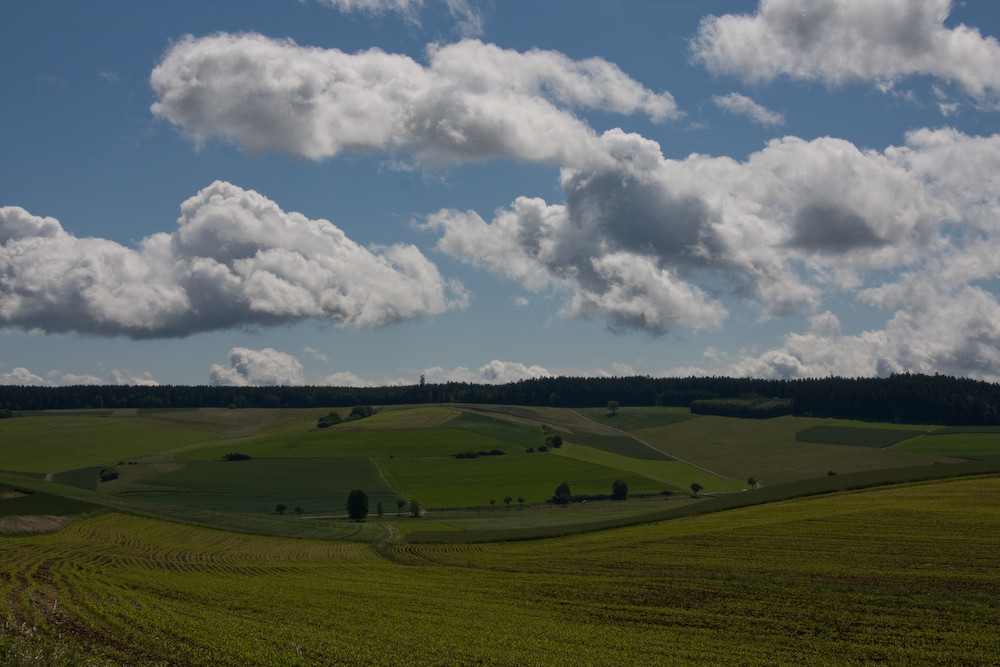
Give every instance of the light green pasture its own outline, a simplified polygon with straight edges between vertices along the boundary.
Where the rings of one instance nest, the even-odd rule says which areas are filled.
[[[643,476],[661,484],[664,489],[688,491],[692,483],[696,482],[700,484],[705,492],[711,492],[741,490],[747,488],[744,482],[717,476],[680,461],[672,460],[640,460],[573,443],[565,443],[561,448],[553,450],[553,454],[591,463],[612,469]],[[639,492],[629,487],[630,494]]]
[[[628,482],[630,493],[659,493],[665,485],[642,475],[547,452],[499,456],[486,456],[473,459],[455,459],[450,457],[409,459],[377,459],[379,465],[391,485],[428,508],[489,506],[488,500],[494,497],[500,505],[504,496],[523,497],[529,503],[538,503],[552,497],[558,484],[567,481],[573,494],[610,494],[613,481],[621,478]]]
[[[956,433],[939,435],[928,434],[903,442],[891,448],[896,451],[929,454],[956,457],[967,457],[972,458],[1000,456],[1000,433]]]
[[[447,427],[468,431],[514,444],[526,448],[536,448],[544,443],[545,435],[540,425],[535,425],[507,420],[472,412],[462,412],[460,416],[447,423]]]

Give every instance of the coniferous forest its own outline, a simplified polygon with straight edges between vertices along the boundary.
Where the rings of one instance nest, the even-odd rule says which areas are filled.
[[[83,385],[58,387],[0,386],[0,409],[5,414],[46,409],[185,408],[210,407],[249,408],[295,408],[436,403],[463,403],[574,407],[602,406],[613,400],[624,406],[661,406],[702,407],[694,411],[727,414],[726,399],[732,399],[733,416],[747,416],[745,407],[756,402],[785,408],[759,411],[762,418],[784,414],[904,423],[986,425],[1000,424],[1000,384],[941,375],[897,374],[886,377],[856,378],[835,377],[791,380],[718,377],[657,378],[646,376],[616,377],[543,377],[499,385],[450,382],[376,387],[287,386],[251,386],[247,387],[163,385],[155,386]]]

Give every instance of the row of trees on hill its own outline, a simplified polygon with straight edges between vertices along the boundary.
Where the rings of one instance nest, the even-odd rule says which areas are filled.
[[[981,425],[1000,424],[1000,384],[938,375],[898,374],[883,378],[827,378],[788,380],[718,377],[658,378],[643,376],[621,377],[544,377],[498,385],[451,382],[365,388],[316,386],[266,387],[80,385],[66,387],[0,386],[0,410],[79,409],[228,407],[232,408],[325,407],[434,403],[465,403],[586,407],[614,404],[622,406],[689,406],[695,401],[757,397],[790,401],[790,414],[896,422]]]

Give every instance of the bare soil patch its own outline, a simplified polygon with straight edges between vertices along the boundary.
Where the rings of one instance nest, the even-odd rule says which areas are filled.
[[[41,533],[54,531],[59,529],[69,521],[69,516],[43,515],[16,516],[0,516],[0,535],[7,534]]]

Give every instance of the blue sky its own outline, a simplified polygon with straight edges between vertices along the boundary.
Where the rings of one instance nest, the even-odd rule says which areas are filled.
[[[1000,11],[992,0],[549,1],[403,0],[290,0],[142,2],[9,0],[2,5],[0,140],[0,383],[326,384],[351,385],[447,381],[501,382],[540,375],[746,375],[770,377],[867,376],[909,371],[1000,379]]]

